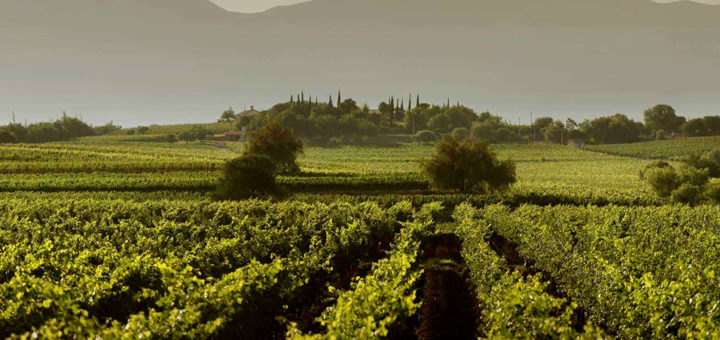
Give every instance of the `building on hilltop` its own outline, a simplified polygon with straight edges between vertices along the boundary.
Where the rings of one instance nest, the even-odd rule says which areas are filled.
[[[237,113],[238,120],[239,118],[246,116],[254,116],[258,114],[260,114],[260,112],[255,110],[254,106],[250,106],[250,108],[249,110],[245,110],[241,112]]]

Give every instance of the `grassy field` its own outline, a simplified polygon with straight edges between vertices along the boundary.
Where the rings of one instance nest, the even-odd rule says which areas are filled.
[[[592,145],[587,147],[588,150],[615,155],[632,157],[646,159],[678,159],[690,153],[703,153],[720,147],[720,137],[716,136],[712,137],[697,137],[635,143],[625,144],[603,145]]]
[[[291,194],[280,201],[215,202],[210,198],[224,162],[240,154],[242,143],[173,143],[111,135],[60,143],[0,145],[0,336],[26,338],[223,338],[372,339],[428,337],[467,338],[718,338],[720,326],[717,253],[720,246],[720,206],[669,206],[655,196],[637,174],[654,157],[622,156],[550,144],[493,146],[500,158],[516,161],[518,181],[506,194],[474,195],[431,191],[419,163],[433,153],[433,145],[307,147],[299,162],[303,173],[278,179]],[[681,154],[669,140],[663,158]],[[625,146],[635,150],[653,150],[643,143]]]

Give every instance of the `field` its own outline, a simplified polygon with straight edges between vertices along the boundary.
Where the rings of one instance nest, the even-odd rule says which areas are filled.
[[[701,154],[711,150],[717,149],[720,145],[720,137],[715,136],[713,137],[698,137],[636,143],[626,144],[602,145],[594,145],[586,147],[590,150],[615,155],[633,157],[645,159],[678,159],[690,153],[697,153]]]
[[[300,160],[302,174],[278,179],[292,195],[279,201],[214,202],[210,197],[224,162],[239,155],[242,143],[173,143],[111,135],[60,143],[0,145],[0,336],[22,338],[243,338],[247,339],[486,338],[718,338],[720,326],[720,264],[720,207],[711,205],[693,207],[665,204],[637,176],[651,158],[675,159],[685,146],[666,140],[651,157],[652,146],[638,144],[581,150],[555,145],[493,145],[500,158],[516,161],[518,182],[503,194],[471,195],[432,191],[419,169],[419,162],[433,153],[433,145],[308,147]],[[696,148],[717,147],[710,142]]]

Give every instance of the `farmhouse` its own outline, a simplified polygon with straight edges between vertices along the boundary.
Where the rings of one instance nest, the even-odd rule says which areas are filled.
[[[241,112],[237,113],[237,115],[238,119],[245,116],[247,116],[251,117],[261,113],[260,112],[255,110],[254,106],[250,106],[250,108],[249,110],[245,110]]]
[[[579,149],[581,149],[585,147],[586,146],[586,142],[582,140],[572,139],[567,141],[567,145],[574,148]]]

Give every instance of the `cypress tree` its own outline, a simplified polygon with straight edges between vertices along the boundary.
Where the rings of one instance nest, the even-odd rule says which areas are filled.
[[[412,109],[412,96],[413,95],[409,94],[408,107],[408,111],[411,111]]]
[[[420,100],[419,93],[416,98],[416,107],[419,107],[420,105]]]
[[[390,120],[390,126],[394,125],[393,124],[394,119],[395,107],[394,97],[391,97],[390,100]]]
[[[333,101],[332,96],[329,96],[329,101],[328,103],[331,108],[333,108]]]
[[[304,91],[301,91],[301,103],[304,103]]]
[[[341,93],[339,89],[338,92],[338,96],[337,100],[338,108],[342,102],[341,99]]]

